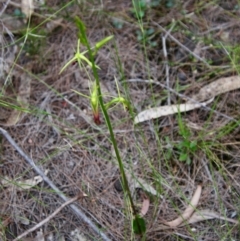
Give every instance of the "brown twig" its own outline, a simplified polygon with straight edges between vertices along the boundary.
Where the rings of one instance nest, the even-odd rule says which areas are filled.
[[[169,75],[169,70],[168,57],[166,43],[166,39],[171,32],[175,25],[174,23],[169,30],[167,32],[162,38],[163,53],[164,55],[165,65],[166,81],[166,85],[169,89],[170,86]],[[171,100],[170,91],[168,91],[168,105],[172,104],[171,103]]]
[[[64,203],[58,208],[50,215],[39,223],[37,224],[33,227],[27,230],[23,233],[13,240],[14,241],[20,240],[22,238],[28,234],[34,231],[42,226],[49,221],[58,213],[65,207],[80,198],[80,196],[78,196],[73,198],[68,200],[68,201]],[[83,196],[85,196],[84,194]]]
[[[40,175],[43,179],[55,192],[63,201],[68,202],[69,200],[57,187],[44,173],[34,162],[28,155],[23,152],[23,151],[12,138],[6,130],[2,128],[0,128],[0,131],[9,142],[18,152],[32,167],[36,172],[39,176]],[[74,214],[78,216],[78,218],[87,224],[93,229],[95,233],[101,236],[104,241],[110,241],[110,240],[106,235],[106,234],[101,231],[76,205],[72,204],[70,206]]]
[[[205,60],[196,54],[184,45],[182,43],[169,33],[167,33],[169,32],[162,27],[162,26],[155,22],[154,24],[165,33],[169,36],[170,40],[171,39],[182,48],[186,51],[191,54],[197,59],[204,63],[208,68],[212,68],[211,67],[206,61],[207,60]]]
[[[3,3],[3,7],[1,11],[0,12],[0,16],[3,14],[10,2],[10,0],[6,1],[8,2]]]

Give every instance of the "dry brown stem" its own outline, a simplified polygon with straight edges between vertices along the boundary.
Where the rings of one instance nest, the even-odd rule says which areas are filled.
[[[50,215],[39,223],[33,227],[27,230],[23,233],[13,240],[14,241],[15,241],[19,240],[27,235],[32,232],[41,227],[46,223],[48,222],[62,210],[63,208],[79,199],[81,197],[79,196],[73,198],[68,200],[68,201],[64,203]]]

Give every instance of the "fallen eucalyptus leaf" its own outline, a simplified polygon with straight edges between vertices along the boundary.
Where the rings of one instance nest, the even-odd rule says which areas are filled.
[[[190,97],[194,100],[199,101],[204,101],[213,98],[218,95],[224,93],[234,90],[239,89],[240,87],[240,76],[230,76],[232,77],[221,78],[201,88],[198,94],[197,94],[192,97]],[[188,101],[188,103],[191,103],[191,101]]]
[[[126,175],[128,182],[131,193],[133,193],[136,188],[140,188],[149,193],[153,195],[157,195],[157,191],[149,184],[144,180],[141,178],[137,177],[133,177],[130,173],[126,172]]]
[[[140,214],[143,218],[144,214],[145,216],[148,211],[150,205],[150,201],[149,198],[144,198],[142,205],[141,211]]]
[[[190,98],[193,99],[184,104],[157,107],[146,110],[141,112],[136,116],[134,120],[134,124],[141,123],[141,122],[161,117],[180,112],[186,112],[200,107],[205,106],[213,101],[214,97],[220,94],[228,92],[240,88],[240,76],[230,76],[232,77],[221,78],[207,85],[200,89],[199,93]],[[198,102],[203,102],[201,101],[205,101],[207,102],[199,103],[195,103]]]
[[[184,212],[176,219],[172,221],[164,223],[167,225],[171,227],[177,227],[185,220],[189,219],[190,217],[193,213],[194,212],[197,205],[199,201],[201,194],[202,188],[199,184],[192,198],[190,203]]]
[[[190,224],[203,221],[205,220],[216,219],[214,218],[234,223],[235,224],[237,224],[240,223],[236,220],[222,216],[216,212],[209,210],[205,209],[207,210],[198,210],[195,212],[193,214],[189,219],[187,223]],[[183,226],[186,224],[184,223],[183,223],[179,226]]]
[[[136,116],[134,120],[134,124],[140,123],[145,121],[158,118],[163,116],[167,116],[171,114],[182,112],[186,112],[191,110],[205,106],[213,101],[213,99],[211,99],[206,102],[200,103],[188,103],[176,105],[165,106],[155,107],[141,112]]]

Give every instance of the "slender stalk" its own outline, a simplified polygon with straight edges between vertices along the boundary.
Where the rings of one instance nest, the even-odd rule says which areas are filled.
[[[137,212],[134,204],[133,201],[129,187],[121,157],[119,152],[111,123],[107,110],[104,104],[101,91],[99,78],[97,70],[94,59],[93,53],[89,43],[85,34],[86,33],[82,33],[86,41],[85,43],[88,50],[89,56],[89,58],[92,64],[92,68],[98,91],[99,104],[100,104],[107,125],[109,130],[110,136],[110,138],[112,142],[118,163],[120,171],[124,191],[126,192],[127,196],[129,199],[133,214],[136,218]],[[138,226],[139,226],[140,229],[140,223]]]

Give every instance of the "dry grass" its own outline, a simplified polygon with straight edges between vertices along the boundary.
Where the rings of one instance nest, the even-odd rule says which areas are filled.
[[[107,128],[104,122],[97,130],[92,122],[89,100],[74,93],[72,88],[88,96],[89,90],[89,79],[93,80],[93,75],[88,76],[85,70],[79,70],[78,65],[72,65],[59,76],[60,69],[73,56],[77,41],[76,28],[73,22],[73,16],[77,15],[86,23],[88,36],[92,44],[114,33],[114,41],[100,50],[96,58],[97,65],[101,68],[99,72],[102,90],[116,97],[117,93],[114,77],[118,78],[121,92],[131,101],[135,114],[151,106],[167,105],[168,90],[144,82],[128,83],[128,79],[153,79],[166,85],[165,64],[162,41],[163,32],[157,27],[155,22],[169,30],[173,18],[177,21],[171,35],[192,51],[196,51],[196,46],[200,46],[199,56],[207,60],[211,67],[195,59],[168,37],[166,44],[170,69],[168,86],[188,96],[194,95],[204,85],[222,77],[238,74],[238,68],[239,10],[234,10],[239,2],[189,1],[178,3],[171,9],[161,6],[149,9],[143,21],[145,29],[154,28],[153,40],[158,46],[152,47],[146,43],[145,48],[137,39],[138,22],[131,12],[132,5],[127,1],[104,1],[100,4],[93,1],[80,4],[76,2],[57,14],[57,19],[62,19],[61,24],[49,32],[45,23],[37,29],[39,35],[41,29],[46,36],[38,47],[28,40],[20,55],[11,77],[12,84],[8,86],[5,95],[12,92],[11,99],[17,98],[18,75],[25,71],[32,76],[30,102],[31,114],[25,114],[22,120],[15,125],[6,128],[22,149],[44,170],[49,169],[49,178],[69,197],[73,197],[84,191],[89,196],[77,203],[81,210],[102,228],[111,240],[141,240],[131,234],[129,208],[125,201],[123,193],[116,190],[115,183],[119,176]],[[164,220],[170,221],[177,217],[178,213],[184,210],[199,183],[203,185],[203,191],[197,208],[213,210],[227,217],[239,219],[240,205],[239,126],[230,120],[204,109],[194,110],[181,116],[171,116],[134,126],[132,116],[119,107],[109,111],[119,150],[124,163],[132,167],[132,172],[154,186],[160,195],[151,197],[151,206],[146,216],[147,226],[146,240],[217,240],[240,240],[239,227],[230,223],[215,219],[173,229],[158,230]],[[0,220],[7,223],[3,229],[7,240],[11,240],[15,237],[42,220],[60,206],[61,200],[45,183],[41,183],[28,191],[10,190],[0,186]],[[17,181],[31,178],[37,175],[7,141],[2,137],[0,176],[3,179],[7,177]],[[78,220],[68,207],[43,227],[43,232],[46,237],[52,233],[57,241],[62,236],[67,240],[72,240],[70,234],[76,227],[91,240],[98,240],[87,225]],[[190,139],[198,142],[198,150],[191,154],[191,166],[179,161],[179,156],[176,145],[184,139],[179,133],[179,121],[188,124],[193,122],[199,129],[189,127]],[[210,107],[232,118],[239,119],[239,90],[221,95]],[[63,1],[47,1],[47,8],[35,10],[44,17],[33,16],[31,23],[35,26],[43,21],[47,13],[54,12],[64,5]],[[141,190],[137,190],[134,196],[135,203],[140,207],[142,201]],[[172,105],[184,101],[171,92],[170,99]],[[124,23],[121,29],[114,28],[113,17]],[[14,7],[9,5],[5,12],[13,15]],[[18,217],[29,219],[30,225],[23,224]],[[37,53],[29,55],[30,48],[38,48]],[[1,87],[6,80],[6,76],[1,76]],[[3,58],[7,59],[12,67],[13,59],[8,60],[2,51]],[[32,232],[28,238],[36,238],[36,233]],[[16,33],[15,40],[20,37],[20,33]],[[6,33],[5,40],[10,41]]]

